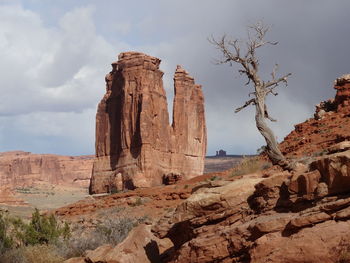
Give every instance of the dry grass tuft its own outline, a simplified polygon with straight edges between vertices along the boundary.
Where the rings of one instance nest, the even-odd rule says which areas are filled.
[[[0,261],[2,263],[59,263],[64,261],[64,258],[57,254],[55,246],[49,245],[36,245],[34,246],[29,246],[17,248],[9,250],[2,255]]]
[[[271,163],[262,160],[258,157],[244,157],[237,166],[234,167],[230,176],[231,177],[237,176],[254,173],[261,171],[270,167],[271,167]]]

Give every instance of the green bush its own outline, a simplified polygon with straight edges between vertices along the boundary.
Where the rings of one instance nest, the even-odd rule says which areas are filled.
[[[92,250],[104,244],[110,244],[115,245],[121,242],[128,234],[131,229],[140,223],[144,223],[147,217],[135,218],[117,218],[113,219],[109,218],[101,222],[94,228],[88,229],[78,224],[72,236],[70,226],[66,223],[63,224],[56,219],[54,215],[43,215],[36,209],[33,213],[30,221],[25,222],[19,218],[11,217],[5,214],[0,214],[0,263],[57,263],[69,258],[77,256],[82,256],[86,250]]]
[[[19,224],[20,231],[18,235],[23,244],[28,245],[44,244],[55,243],[61,235],[64,238],[68,238],[70,234],[69,226],[65,223],[63,227],[58,224],[57,220],[54,215],[47,216],[45,215],[40,215],[39,209],[35,209],[32,215],[32,218],[29,224]]]
[[[59,238],[66,239],[70,238],[70,229],[68,224],[64,223],[63,225],[58,222],[54,215],[46,216],[48,215],[41,215],[38,209],[33,212],[31,220],[27,223],[24,222],[19,218],[10,217],[4,214],[0,214],[0,252],[2,255],[5,251],[9,250],[15,246],[23,246],[42,244],[52,244],[56,242]]]
[[[10,231],[10,224],[9,219],[2,214],[0,214],[0,252],[1,254],[12,247],[14,242],[12,237],[11,237],[9,233]]]

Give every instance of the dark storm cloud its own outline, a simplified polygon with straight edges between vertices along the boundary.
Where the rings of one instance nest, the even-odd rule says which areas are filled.
[[[250,110],[234,115],[233,109],[243,104],[247,98],[248,88],[244,87],[245,79],[238,74],[235,66],[231,68],[226,65],[217,66],[210,62],[221,55],[208,42],[206,38],[212,35],[219,37],[225,33],[234,37],[241,38],[246,38],[246,26],[261,19],[267,24],[271,25],[271,29],[267,37],[272,40],[279,41],[279,45],[262,49],[259,54],[262,62],[262,75],[268,78],[275,62],[280,65],[280,74],[292,73],[288,88],[280,87],[278,97],[269,99],[271,114],[280,121],[273,125],[279,140],[292,130],[293,125],[304,120],[312,115],[316,103],[334,96],[335,92],[332,88],[334,79],[350,71],[349,65],[350,57],[348,50],[350,41],[349,26],[350,19],[347,11],[350,7],[350,2],[344,1],[272,1],[221,1],[214,4],[210,1],[194,1],[190,4],[182,5],[182,1],[174,3],[165,2],[159,15],[154,17],[152,22],[147,25],[151,31],[164,32],[170,40],[163,39],[168,45],[163,44],[163,48],[146,48],[162,58],[170,66],[166,69],[172,71],[177,63],[183,64],[203,87],[205,93],[209,140],[209,153],[214,153],[215,149],[222,147],[234,153],[248,152],[253,153],[263,142],[254,126],[254,113]]]

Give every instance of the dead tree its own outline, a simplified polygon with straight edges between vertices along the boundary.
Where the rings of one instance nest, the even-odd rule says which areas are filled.
[[[256,53],[259,48],[268,45],[276,45],[279,43],[265,40],[266,33],[269,31],[269,27],[259,21],[257,24],[248,27],[247,35],[247,39],[243,42],[237,39],[228,39],[226,35],[222,36],[222,38],[217,40],[213,37],[209,40],[217,49],[221,51],[223,58],[217,61],[217,64],[228,64],[231,66],[238,63],[240,67],[238,71],[241,75],[245,75],[248,79],[246,85],[253,83],[254,91],[248,94],[251,99],[246,101],[244,105],[236,109],[235,114],[250,105],[254,105],[256,110],[255,118],[257,128],[264,138],[267,144],[266,151],[273,164],[277,164],[283,167],[288,167],[288,163],[279,149],[276,138],[273,132],[267,125],[266,120],[275,121],[269,114],[265,99],[270,94],[277,96],[275,89],[281,82],[287,86],[287,78],[292,74],[290,73],[280,77],[275,77],[279,66],[276,64],[272,71],[270,80],[266,81],[262,80],[259,74],[259,60]]]

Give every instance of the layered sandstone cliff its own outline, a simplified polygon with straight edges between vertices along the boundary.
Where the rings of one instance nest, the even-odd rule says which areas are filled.
[[[78,156],[74,157],[70,156],[65,156],[46,154],[33,154],[28,152],[16,151],[14,152],[8,152],[0,153],[0,189],[12,189],[32,186],[37,182],[42,182],[54,184],[60,184],[69,186],[88,187],[91,175],[92,165],[94,157],[92,156]]]
[[[106,93],[98,106],[96,118],[96,161],[94,162],[90,188],[90,193],[101,193],[113,190],[130,189],[161,184],[164,177],[171,174],[175,174],[185,177],[203,173],[204,161],[206,150],[206,130],[204,112],[204,101],[201,87],[195,84],[193,78],[189,76],[187,72],[180,67],[177,68],[174,79],[174,88],[175,92],[174,103],[173,124],[169,126],[169,118],[167,101],[162,79],[163,73],[159,68],[160,60],[142,53],[134,52],[126,52],[119,55],[118,61],[112,64],[112,71],[106,75]]]

